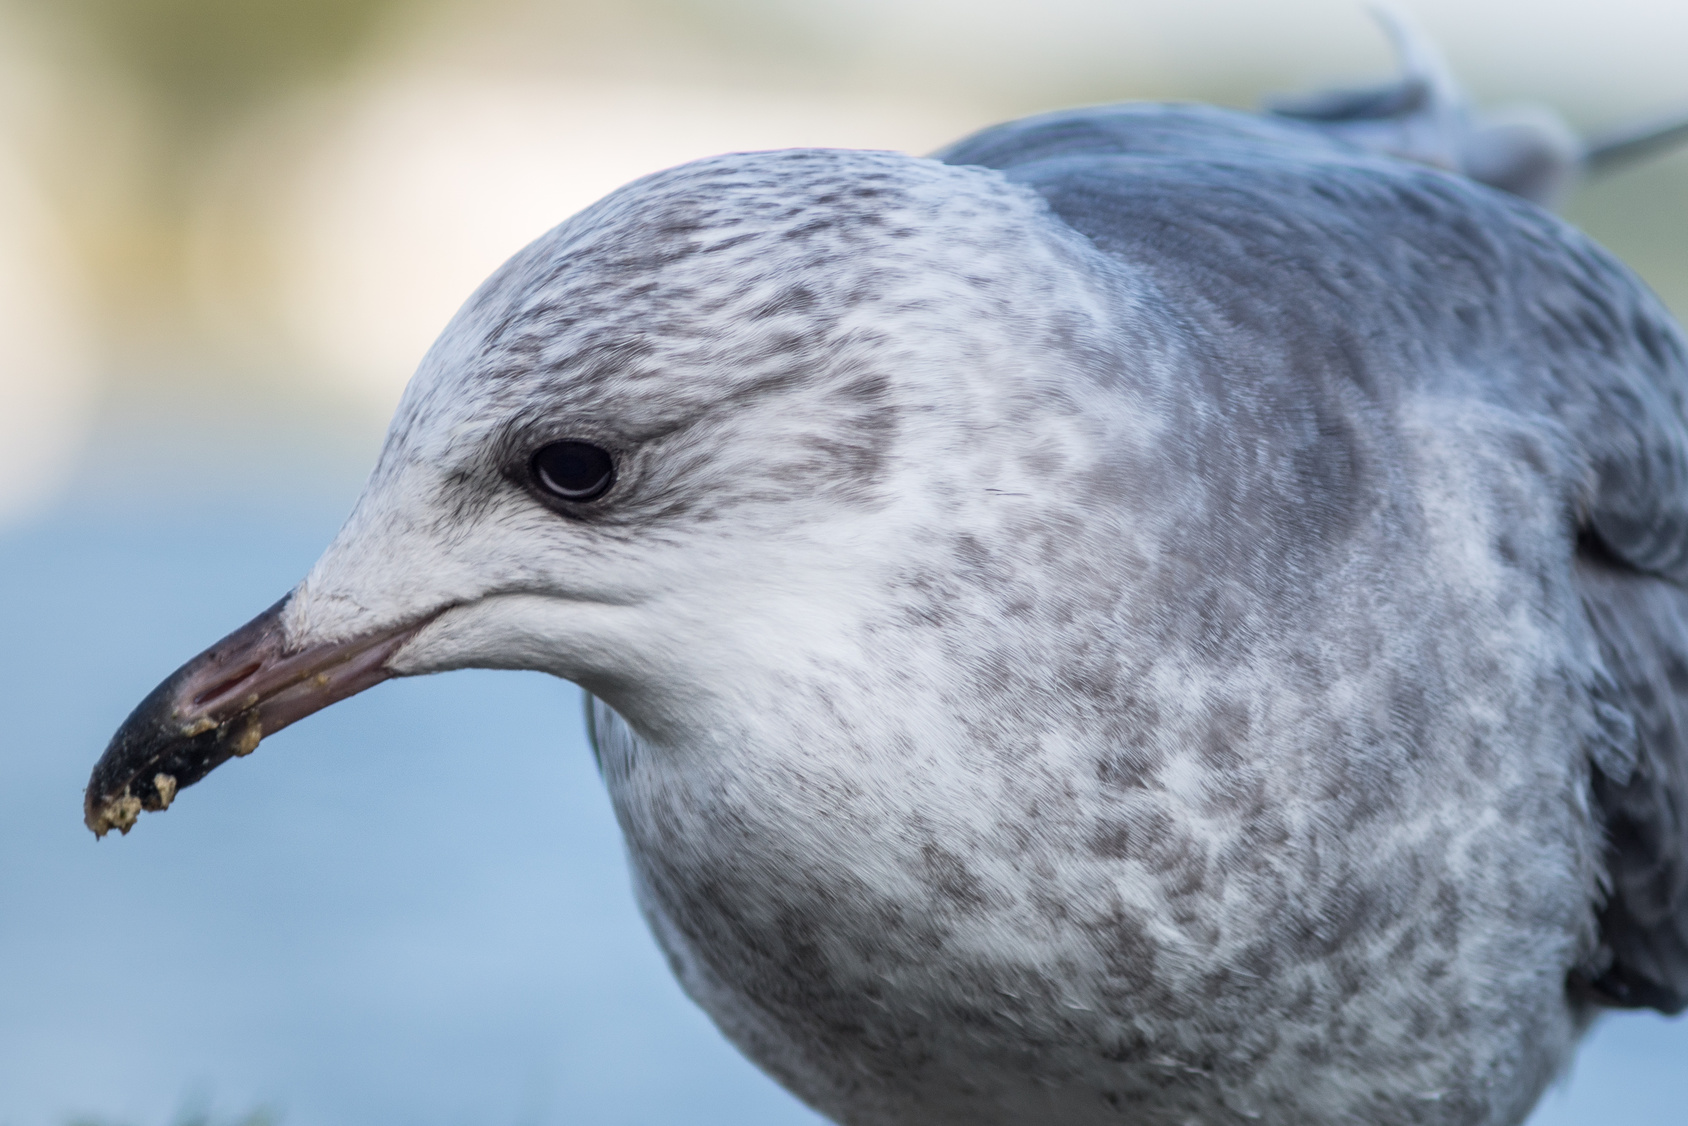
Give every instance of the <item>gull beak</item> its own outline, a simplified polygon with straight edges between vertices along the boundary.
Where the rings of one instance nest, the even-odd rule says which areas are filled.
[[[324,707],[355,694],[395,675],[386,663],[427,621],[417,622],[353,638],[288,650],[280,619],[289,599],[284,599],[185,664],[150,693],[121,726],[93,770],[85,795],[85,824],[99,837],[114,828],[126,835],[142,810],[166,810],[179,790],[193,784],[230,758],[250,754],[263,738]]]

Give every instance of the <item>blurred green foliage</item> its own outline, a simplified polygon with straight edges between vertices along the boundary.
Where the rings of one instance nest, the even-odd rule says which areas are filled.
[[[272,104],[304,85],[352,75],[383,38],[454,0],[9,0],[58,30],[69,51],[61,61],[69,74],[100,72],[117,80],[88,82],[94,101],[76,103],[57,157],[65,162],[57,187],[68,231],[95,293],[100,321],[118,337],[178,343],[183,332],[192,337],[186,256],[194,217],[203,204],[203,177],[228,140]],[[127,102],[121,109],[98,100],[115,96]]]
[[[351,63],[388,19],[428,4],[429,0],[28,0],[52,18],[67,20],[157,100],[159,109],[181,133],[192,133],[224,123],[276,92],[303,79],[332,75]]]

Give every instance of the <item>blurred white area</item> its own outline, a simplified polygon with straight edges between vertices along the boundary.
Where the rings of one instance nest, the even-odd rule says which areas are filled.
[[[0,136],[0,525],[41,508],[67,476],[90,419],[94,399],[93,359],[89,332],[71,283],[72,269],[52,216],[32,182],[27,165],[6,138]]]
[[[1320,81],[1362,75],[1387,63],[1387,50],[1362,0],[916,0],[740,0],[762,9],[810,22],[828,38],[902,64],[996,70],[1008,77],[1114,62],[1123,88],[1138,92],[1145,78],[1169,92],[1224,84],[1228,76],[1304,74]],[[1688,40],[1688,2],[1670,0],[1381,0],[1422,24],[1480,89],[1512,87],[1531,96],[1614,103],[1657,98],[1688,102],[1681,57]]]
[[[322,377],[380,411],[388,411],[417,360],[460,302],[509,254],[602,194],[645,173],[718,152],[794,146],[877,147],[923,152],[989,122],[1018,100],[1026,112],[1062,102],[1061,91],[1096,89],[1101,97],[1181,96],[1220,89],[1243,101],[1269,90],[1385,76],[1392,65],[1385,42],[1363,5],[1342,0],[1164,2],[1159,0],[731,0],[695,9],[752,33],[761,20],[806,30],[843,76],[834,92],[726,89],[703,82],[616,79],[613,62],[583,77],[551,73],[475,74],[429,62],[428,46],[408,52],[413,64],[365,82],[305,146],[292,174],[271,186],[276,312]],[[1563,2],[1421,0],[1409,6],[1483,94],[1640,114],[1688,103],[1679,57],[1688,37],[1688,4],[1611,0],[1597,8]],[[499,9],[514,28],[546,4]]]
[[[274,219],[279,232],[279,299],[283,317],[328,377],[386,413],[425,349],[460,303],[500,263],[535,237],[615,188],[646,173],[719,152],[806,146],[887,148],[918,152],[936,147],[976,122],[955,107],[900,104],[868,97],[739,92],[697,87],[419,77],[373,89],[309,150]]]
[[[53,80],[10,19],[0,20],[0,528],[43,508],[66,481],[91,421],[95,387],[95,363],[91,319],[69,246],[43,186],[36,143]]]

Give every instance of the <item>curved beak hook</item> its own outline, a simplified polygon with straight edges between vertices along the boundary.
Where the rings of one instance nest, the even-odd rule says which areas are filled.
[[[85,794],[84,821],[98,838],[114,828],[126,835],[142,810],[165,810],[181,788],[194,784],[227,759],[252,753],[261,739],[314,712],[394,676],[387,660],[427,622],[417,622],[349,639],[288,650],[280,620],[291,594],[181,667],[152,691],[123,723],[94,768]]]

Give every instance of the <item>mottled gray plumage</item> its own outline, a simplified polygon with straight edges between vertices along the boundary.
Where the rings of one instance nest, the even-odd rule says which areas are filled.
[[[89,792],[90,825],[118,829],[313,704],[313,670],[332,698],[379,679],[470,666],[543,668],[590,691],[594,738],[651,926],[686,988],[748,1055],[822,1112],[849,1126],[1332,1125],[1508,1126],[1521,1122],[1602,1005],[1680,1008],[1688,997],[1688,353],[1672,320],[1624,267],[1545,210],[1452,172],[1395,158],[1374,132],[1189,106],[1136,105],[1054,114],[983,131],[932,158],[822,150],[729,155],[655,174],[614,194],[520,252],[473,296],[422,363],[358,509],[306,581],[281,605],[168,680],[116,739]],[[615,457],[614,487],[589,503],[542,497],[528,459],[556,440],[592,443]]]
[[[1037,189],[1056,213],[1106,251],[1150,267],[1164,286],[1198,299],[1212,321],[1196,330],[1236,358],[1232,367],[1304,390],[1281,401],[1333,403],[1354,395],[1384,402],[1415,395],[1483,403],[1533,420],[1543,440],[1573,441],[1556,508],[1575,541],[1579,591],[1599,640],[1603,659],[1589,670],[1601,735],[1595,788],[1613,844],[1607,857],[1614,889],[1603,918],[1605,944],[1586,972],[1605,1001],[1681,1011],[1688,998],[1688,773],[1682,693],[1688,689],[1688,604],[1679,590],[1688,576],[1688,459],[1682,338],[1668,316],[1625,270],[1581,236],[1542,213],[1444,176],[1348,160],[1307,138],[1202,109],[1128,106],[1017,122],[970,139],[942,154],[950,162],[987,165]],[[1345,426],[1314,439],[1344,457]]]

